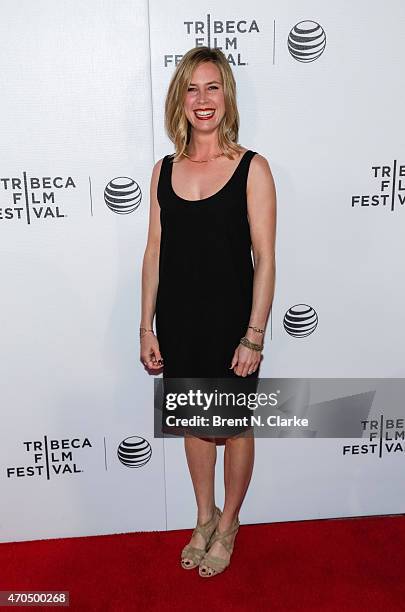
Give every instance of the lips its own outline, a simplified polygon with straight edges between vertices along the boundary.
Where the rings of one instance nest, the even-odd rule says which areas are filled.
[[[194,113],[197,119],[202,120],[207,120],[211,119],[214,115],[215,111],[215,109],[209,108],[205,109],[198,109],[194,110]]]

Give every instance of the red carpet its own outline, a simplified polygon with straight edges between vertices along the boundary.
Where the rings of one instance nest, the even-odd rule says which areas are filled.
[[[1,563],[0,590],[70,590],[70,609],[91,611],[174,610],[202,611],[206,612],[224,610],[320,611],[324,612],[377,611],[393,612],[405,610],[405,516],[397,516],[293,522],[242,526],[238,535],[231,566],[222,575],[209,579],[200,578],[196,570],[185,571],[178,564],[179,552],[191,534],[189,530],[50,540],[0,545],[0,559]]]

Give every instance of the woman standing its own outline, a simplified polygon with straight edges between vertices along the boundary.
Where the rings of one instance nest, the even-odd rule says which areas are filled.
[[[141,361],[149,370],[157,372],[163,367],[163,378],[204,377],[258,377],[265,329],[274,294],[275,270],[276,196],[272,174],[265,157],[238,144],[239,118],[236,101],[236,84],[229,64],[221,50],[197,46],[185,53],[170,82],[165,105],[165,123],[167,132],[175,147],[175,154],[167,155],[154,166],[151,181],[149,229],[142,274]],[[201,576],[210,577],[223,571],[229,564],[239,523],[238,514],[251,478],[254,456],[254,440],[252,436],[238,435],[226,437],[224,457],[225,481],[225,503],[222,513],[214,504],[214,475],[216,459],[216,440],[186,435],[185,451],[197,501],[198,513],[197,524],[190,542],[182,551],[181,562],[184,569],[198,567]],[[153,319],[156,312],[156,336],[153,331]]]

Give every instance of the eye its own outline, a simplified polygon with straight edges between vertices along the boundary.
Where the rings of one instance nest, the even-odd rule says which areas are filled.
[[[212,89],[217,90],[220,88],[216,85],[212,85],[208,87],[210,88],[208,89]],[[197,89],[193,86],[189,86],[187,90],[188,91],[194,91]]]

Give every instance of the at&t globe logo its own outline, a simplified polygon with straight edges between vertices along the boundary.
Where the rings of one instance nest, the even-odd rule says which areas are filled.
[[[318,322],[318,316],[314,309],[310,306],[305,304],[298,304],[289,308],[284,317],[283,323],[285,329],[288,334],[294,337],[305,337],[313,333],[317,326]]]
[[[117,454],[121,463],[127,467],[134,468],[142,467],[150,460],[152,453],[151,447],[148,441],[142,437],[132,436],[123,440],[118,447]]]
[[[109,209],[114,212],[120,214],[127,214],[132,212],[139,207],[142,197],[142,193],[139,185],[134,179],[127,177],[117,177],[110,181],[105,188],[104,195],[105,202]]]
[[[325,49],[326,43],[326,34],[322,27],[314,21],[307,20],[297,23],[291,30],[288,37],[288,49],[291,55],[299,62],[308,63],[318,59]]]

